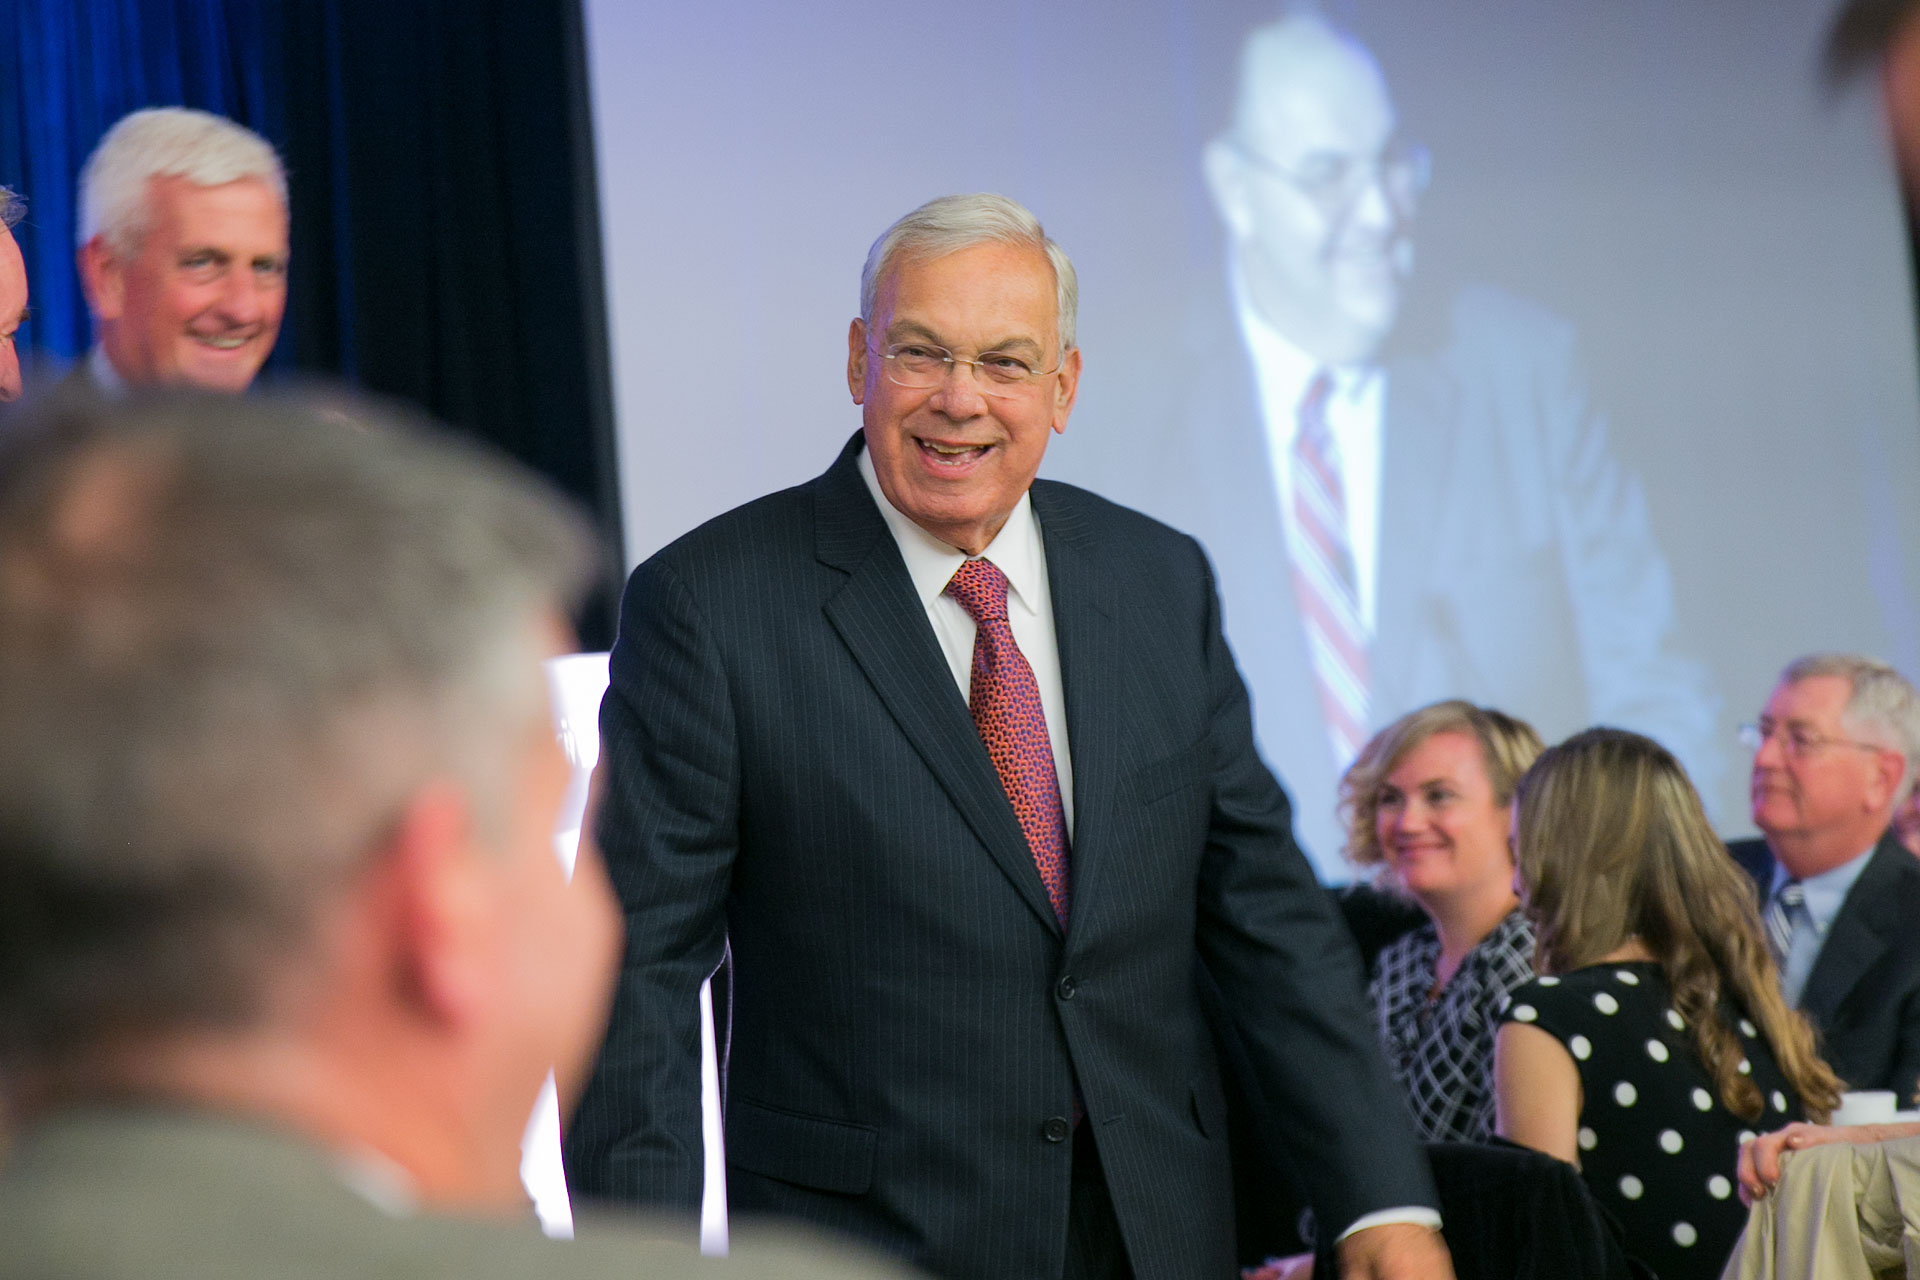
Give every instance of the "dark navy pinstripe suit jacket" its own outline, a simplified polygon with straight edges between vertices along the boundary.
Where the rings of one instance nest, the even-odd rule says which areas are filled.
[[[731,940],[735,981],[726,1137],[732,1210],[792,1215],[859,1235],[947,1277],[1056,1277],[1062,1272],[1072,1142],[1062,1140],[1078,1084],[1133,1264],[1140,1277],[1227,1277],[1234,1273],[1232,1198],[1217,1064],[1195,994],[1196,955],[1220,984],[1316,1193],[1323,1221],[1344,1223],[1377,1208],[1435,1201],[1373,1040],[1352,947],[1289,835],[1287,800],[1253,749],[1247,700],[1222,637],[1211,575],[1193,540],[1080,490],[1041,480],[1031,490],[1048,557],[1074,771],[1073,916],[1063,936],[1010,807],[885,525],[857,471],[858,435],[823,477],[739,508],[679,540],[637,569],[628,586],[602,721],[605,798],[597,832],[628,916],[628,947],[607,1043],[564,1148],[575,1195],[693,1208],[701,1183],[695,990]]]

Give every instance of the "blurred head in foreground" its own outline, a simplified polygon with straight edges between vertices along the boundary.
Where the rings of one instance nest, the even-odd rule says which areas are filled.
[[[525,1207],[517,1176],[522,1126],[551,1063],[567,1092],[598,1040],[619,933],[610,893],[591,849],[567,884],[549,839],[569,773],[550,726],[539,662],[569,646],[565,612],[586,580],[590,544],[582,524],[544,488],[512,467],[365,406],[185,395],[143,401],[57,400],[18,424],[0,450],[0,1047],[23,1125],[71,1104],[128,1097],[259,1116],[334,1148],[376,1152],[407,1172],[423,1205],[483,1212]]]
[[[1824,57],[1828,88],[1841,89],[1870,69],[1879,73],[1883,105],[1897,165],[1910,200],[1920,192],[1920,0],[1845,0],[1836,10],[1828,31]]]

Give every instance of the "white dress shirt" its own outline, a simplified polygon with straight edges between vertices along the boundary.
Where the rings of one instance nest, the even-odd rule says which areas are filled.
[[[1346,540],[1354,560],[1361,625],[1370,641],[1375,630],[1383,424],[1386,389],[1384,374],[1375,366],[1325,367],[1292,343],[1256,311],[1236,270],[1231,281],[1241,334],[1253,367],[1272,476],[1290,554],[1298,554],[1300,536],[1294,514],[1291,487],[1291,455],[1298,428],[1298,409],[1315,375],[1325,368],[1334,384],[1326,406],[1327,421],[1337,454],[1347,518]]]
[[[990,561],[1008,578],[1008,620],[1016,643],[1033,672],[1043,707],[1070,843],[1074,825],[1073,774],[1064,714],[1064,694],[1042,532],[1024,492],[1004,525],[979,557]],[[863,448],[858,459],[859,470],[901,552],[906,568],[963,697],[969,699],[976,624],[959,602],[943,592],[968,555],[933,536],[892,505],[880,487],[869,455]]]
[[[981,554],[1004,573],[1009,580],[1008,617],[1015,640],[1036,678],[1048,728],[1070,841],[1074,819],[1071,761],[1064,717],[1064,696],[1042,531],[1025,493],[999,532]],[[943,589],[969,556],[931,535],[892,505],[880,487],[868,452],[860,451],[858,468],[900,551],[910,577],[963,697],[970,696],[972,655],[977,627],[970,615]],[[1408,1207],[1367,1214],[1341,1233],[1341,1238],[1363,1228],[1391,1223],[1413,1223],[1439,1228],[1440,1217],[1429,1209]]]
[[[1830,927],[1875,849],[1871,847],[1853,859],[1818,875],[1801,880],[1804,902],[1788,914],[1791,927],[1789,950],[1781,966],[1781,990],[1788,1004],[1797,1007]],[[1765,909],[1783,884],[1791,877],[1786,868],[1776,861],[1772,886]]]

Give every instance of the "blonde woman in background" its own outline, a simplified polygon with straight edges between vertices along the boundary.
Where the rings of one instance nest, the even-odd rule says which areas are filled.
[[[1521,720],[1462,701],[1445,701],[1416,710],[1381,730],[1363,749],[1341,781],[1341,807],[1348,820],[1347,856],[1357,869],[1373,871],[1376,885],[1412,897],[1430,919],[1383,950],[1369,992],[1376,1011],[1383,1048],[1422,1137],[1430,1141],[1483,1141],[1493,1132],[1492,1058],[1499,1013],[1509,991],[1532,976],[1533,937],[1514,894],[1514,868],[1508,845],[1511,804],[1518,778],[1543,748],[1537,733]]]
[[[1839,1098],[1840,1084],[1816,1053],[1811,1028],[1782,998],[1749,882],[1711,830],[1694,789],[1674,757],[1651,739],[1620,730],[1594,728],[1544,753],[1521,781],[1515,801],[1514,838],[1524,905],[1536,933],[1540,977],[1515,991],[1499,1032],[1495,1071],[1500,1135],[1576,1164],[1597,1199],[1624,1225],[1627,1248],[1665,1280],[1719,1276],[1746,1219],[1732,1180],[1740,1143],[1756,1132],[1808,1116],[1823,1120]]]

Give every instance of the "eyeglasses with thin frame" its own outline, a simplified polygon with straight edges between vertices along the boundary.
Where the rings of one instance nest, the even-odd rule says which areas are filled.
[[[1432,157],[1428,146],[1396,135],[1372,158],[1328,151],[1312,152],[1298,163],[1288,164],[1237,141],[1233,148],[1255,168],[1289,184],[1329,218],[1344,217],[1370,184],[1378,182],[1384,195],[1397,211],[1406,215],[1416,207],[1432,181]]]
[[[1047,377],[1060,371],[1061,363],[1050,369],[1035,369],[1031,361],[1017,355],[996,351],[985,352],[973,359],[959,357],[942,347],[926,342],[893,343],[883,348],[869,346],[870,351],[884,360],[888,379],[897,385],[914,389],[931,389],[943,384],[956,366],[970,366],[982,394],[1000,397],[1021,395]]]
[[[1756,723],[1746,723],[1739,726],[1737,732],[1739,741],[1749,749],[1757,753],[1768,740],[1778,737],[1783,751],[1788,758],[1798,761],[1828,746],[1841,746],[1876,752],[1892,750],[1884,746],[1852,739],[1822,735],[1801,724],[1791,722],[1779,723],[1764,719]]]

